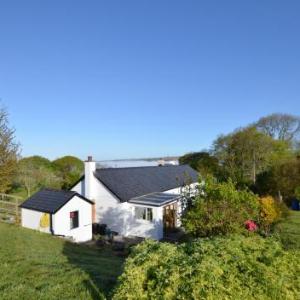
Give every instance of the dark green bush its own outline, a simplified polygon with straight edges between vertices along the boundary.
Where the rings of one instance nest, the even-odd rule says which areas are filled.
[[[136,247],[126,262],[124,273],[120,278],[120,282],[113,299],[252,299],[300,299],[300,256],[290,252],[286,252],[282,249],[281,244],[272,238],[265,239],[252,233],[249,237],[235,235],[225,238],[219,237],[212,239],[197,240],[188,244],[183,244],[179,246],[151,241],[144,242]]]

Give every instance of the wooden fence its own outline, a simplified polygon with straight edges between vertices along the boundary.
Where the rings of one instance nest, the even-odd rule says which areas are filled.
[[[21,198],[19,197],[6,194],[1,194],[0,192],[0,222],[19,224],[20,220],[20,212],[19,205],[21,202]]]

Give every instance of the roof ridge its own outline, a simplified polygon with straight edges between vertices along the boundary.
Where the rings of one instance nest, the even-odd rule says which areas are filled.
[[[141,168],[139,169],[146,168],[160,168],[175,167],[188,166],[188,164],[184,164],[180,165],[169,165],[157,166],[159,165],[155,166],[142,166],[126,167],[114,167],[102,168],[98,168],[97,166],[96,170],[107,170],[124,169],[136,169]]]

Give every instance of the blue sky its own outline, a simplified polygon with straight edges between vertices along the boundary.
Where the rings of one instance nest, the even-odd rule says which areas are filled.
[[[142,1],[68,1],[64,0],[34,1],[0,0],[0,97],[10,113],[10,120],[22,145],[23,156],[38,154],[51,158],[71,154],[84,158],[90,153],[98,160],[106,159],[176,155],[209,147],[218,134],[227,133],[272,112],[300,113],[300,1],[258,1],[175,1]]]

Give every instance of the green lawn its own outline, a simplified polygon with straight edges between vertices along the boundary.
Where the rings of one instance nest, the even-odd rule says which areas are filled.
[[[1,262],[0,273],[0,299],[101,299],[105,297],[109,297],[118,276],[122,271],[123,259],[114,255],[110,250],[101,250],[82,245],[73,244],[56,237],[11,225],[0,223],[0,258]]]
[[[300,211],[290,211],[290,215],[284,220],[278,224],[276,226],[276,232],[278,232],[280,236],[281,240],[283,244],[286,249],[296,250],[300,250]]]

